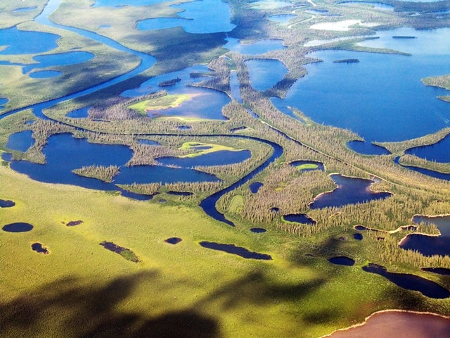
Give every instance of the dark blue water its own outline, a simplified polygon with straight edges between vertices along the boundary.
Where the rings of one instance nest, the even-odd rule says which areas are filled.
[[[260,91],[264,91],[271,88],[282,79],[287,72],[287,68],[284,64],[277,60],[272,60],[265,59],[261,60],[249,60],[245,62],[249,70],[250,82],[253,88]]]
[[[182,239],[177,237],[172,237],[167,239],[164,241],[170,244],[174,244],[173,245],[177,244],[182,241]]]
[[[347,177],[337,174],[329,175],[338,186],[336,189],[331,192],[323,194],[316,198],[314,202],[310,206],[311,209],[319,209],[327,207],[340,207],[348,204],[365,203],[373,200],[384,199],[390,197],[392,193],[384,192],[372,192],[369,188],[373,181],[364,179]]]
[[[15,202],[10,200],[6,200],[0,199],[0,208],[7,208],[15,206]]]
[[[28,150],[34,143],[35,141],[32,136],[32,132],[31,130],[28,130],[16,133],[15,133],[9,136],[8,140],[6,144],[6,148],[12,150],[24,152]]]
[[[412,218],[412,222],[416,223],[417,224],[424,223],[427,225],[431,224],[431,223],[436,225],[440,232],[442,236],[450,236],[450,216],[430,216],[416,215]]]
[[[351,141],[346,144],[348,148],[358,153],[365,155],[387,155],[391,153],[386,149],[380,146],[372,144],[373,143],[355,140]]]
[[[421,270],[428,272],[429,272],[442,275],[450,275],[450,269],[446,268],[421,268]]]
[[[88,116],[88,111],[90,107],[84,107],[72,111],[65,115],[68,117],[73,118],[87,118]]]
[[[289,215],[284,215],[283,218],[285,221],[299,223],[301,224],[314,225],[316,224],[316,221],[309,217],[305,214],[287,214]]]
[[[32,58],[38,63],[24,66],[22,70],[24,74],[29,72],[37,68],[45,68],[49,67],[70,65],[83,63],[88,61],[94,58],[94,54],[88,52],[82,51],[72,51],[72,52],[52,54],[44,55],[39,55]]]
[[[355,233],[354,235],[353,233],[353,238],[356,240],[361,240],[363,239],[363,235],[359,233]]]
[[[174,191],[168,191],[167,193],[168,195],[179,196],[183,196],[187,197],[188,196],[192,196],[193,194],[194,193],[190,192]]]
[[[248,249],[230,244],[224,244],[205,241],[198,243],[203,247],[210,249],[221,251],[229,253],[234,254],[247,259],[266,260],[272,260],[271,256],[267,254],[263,254],[255,252],[249,251]]]
[[[177,18],[154,18],[141,21],[137,23],[137,28],[140,30],[154,30],[170,28],[181,26],[186,32],[198,34],[225,32],[229,32],[235,28],[236,26],[230,23],[232,14],[228,4],[220,0],[199,0],[195,1],[172,6],[170,7],[181,10],[180,11]]]
[[[29,223],[17,222],[18,223],[14,223],[8,224],[2,227],[2,230],[6,232],[27,232],[32,230],[33,228],[34,227],[30,224]]]
[[[41,243],[33,243],[31,246],[32,250],[38,252],[38,253],[47,254],[49,253],[48,249],[44,247],[43,246]]]
[[[5,104],[9,101],[7,98],[1,98],[0,96],[0,110],[3,110],[5,108]]]
[[[252,182],[249,186],[250,191],[254,194],[256,194],[259,190],[264,184],[260,182]]]
[[[241,179],[230,186],[223,189],[209,196],[202,201],[201,200],[200,206],[207,215],[217,220],[218,221],[223,222],[231,226],[235,226],[232,222],[226,219],[225,216],[216,209],[216,204],[220,197],[229,192],[244,184],[249,181],[253,178],[259,173],[266,168],[283,154],[283,148],[279,145],[273,142],[261,139],[250,137],[245,137],[245,138],[259,141],[271,146],[273,148],[273,152],[269,159],[265,161],[262,165],[252,171]]]
[[[273,98],[272,102],[277,106],[285,107],[289,105],[297,108],[317,122],[352,130],[368,141],[397,141],[414,138],[435,132],[450,125],[449,104],[437,99],[438,95],[449,95],[447,90],[423,86],[421,78],[450,73],[450,64],[448,60],[450,53],[450,28],[444,28],[431,31],[416,31],[412,29],[400,29],[377,33],[380,38],[363,43],[368,46],[391,48],[413,54],[412,56],[392,55],[342,51],[323,51],[309,55],[325,61],[307,66],[309,75],[297,81],[288,92],[285,99]],[[359,63],[345,64],[332,62],[333,60],[349,58],[360,59]],[[418,39],[392,39],[396,35],[415,35]]]
[[[430,161],[443,162],[450,162],[450,134],[443,139],[435,144],[421,147],[417,147],[406,150],[405,154],[410,154],[426,159]]]
[[[412,250],[420,252],[423,256],[444,255],[450,256],[450,236],[433,236],[422,234],[409,234],[400,242],[399,247],[406,250]]]
[[[323,163],[315,161],[300,160],[296,161],[293,161],[289,164],[296,167],[298,167],[307,164],[317,165],[317,168],[312,169],[306,168],[300,170],[303,172],[315,170],[319,170],[324,171],[325,169]]]
[[[390,281],[398,286],[408,290],[418,291],[425,296],[432,298],[436,298],[441,299],[450,297],[450,292],[446,289],[440,285],[434,282],[421,277],[410,274],[392,273],[387,271],[385,267],[375,264],[369,262],[369,265],[363,267],[364,271],[377,274],[386,278]]]
[[[0,46],[7,46],[4,50],[0,51],[0,54],[12,55],[17,54],[34,54],[46,52],[58,47],[57,40],[61,37],[55,34],[39,32],[19,30],[16,26],[14,27],[0,30]]]
[[[179,166],[184,168],[188,168],[196,166],[213,166],[226,165],[238,163],[245,161],[251,157],[251,153],[249,150],[235,151],[223,150],[204,154],[193,157],[186,157],[182,158],[176,157],[163,157],[156,160],[163,165],[172,165]]]
[[[29,74],[30,77],[36,79],[44,79],[57,77],[61,75],[62,75],[62,73],[58,71],[48,70],[44,70],[46,71],[39,71],[33,72]]]
[[[254,233],[265,233],[267,230],[263,228],[251,228],[250,231]]]
[[[121,166],[119,175],[115,176],[114,183],[121,184],[162,182],[163,183],[183,181],[187,182],[210,181],[218,181],[215,176],[190,169],[180,169],[157,166],[135,166],[129,167],[123,166],[131,159],[132,153],[130,147],[119,145],[105,145],[88,143],[86,139],[75,139],[69,134],[60,134],[51,136],[43,150],[46,160],[46,165],[37,164],[25,161],[11,161],[11,168],[18,172],[26,174],[33,179],[43,182],[76,185],[88,188],[102,190],[119,190],[114,184],[103,182],[97,179],[82,177],[71,172],[74,169],[78,169],[84,166],[96,165],[107,166],[116,165]],[[137,195],[132,193],[122,193],[131,197]]]
[[[147,6],[155,4],[165,2],[170,0],[95,0],[95,4],[91,7],[113,7],[132,6]]]
[[[420,173],[427,176],[433,177],[435,178],[449,181],[450,179],[450,174],[444,173],[439,172],[427,169],[417,167],[402,165],[402,167],[406,168],[413,171]],[[395,162],[398,163],[398,162],[399,161]]]
[[[355,262],[354,260],[348,257],[344,256],[337,256],[335,257],[329,258],[328,261],[333,264],[340,265],[349,266],[353,266]]]
[[[227,43],[222,47],[241,54],[255,55],[262,54],[272,51],[287,48],[283,44],[282,40],[271,39],[267,40],[261,40],[254,43],[248,44],[241,44],[238,39],[232,38],[227,38]]]

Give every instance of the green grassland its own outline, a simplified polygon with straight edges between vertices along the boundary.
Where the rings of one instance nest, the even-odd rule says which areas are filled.
[[[68,337],[92,334],[104,329],[112,334],[125,329],[128,335],[143,335],[169,329],[164,323],[180,323],[179,330],[206,337],[233,336],[296,336],[315,337],[359,321],[375,310],[392,307],[428,310],[439,308],[440,312],[448,313],[446,300],[432,300],[415,293],[400,290],[382,278],[362,271],[361,266],[366,263],[364,252],[369,250],[376,240],[368,240],[363,251],[357,241],[337,239],[342,235],[350,237],[351,231],[340,228],[312,239],[296,238],[272,228],[265,234],[250,234],[245,223],[234,229],[209,219],[199,209],[132,201],[116,195],[68,186],[37,183],[0,166],[0,172],[5,181],[2,187],[1,198],[13,198],[18,205],[8,209],[0,209],[3,224],[20,220],[36,227],[28,233],[3,233],[0,249],[3,267],[9,271],[0,281],[2,324],[2,335],[17,336],[31,334],[36,337],[63,334]],[[203,240],[240,245],[255,251],[272,255],[273,261],[258,262],[202,248],[197,243]],[[133,251],[139,259],[139,263],[130,262],[98,245],[106,240]],[[338,252],[350,254],[358,263],[353,267],[334,266],[325,259]],[[49,249],[50,255],[38,254],[30,249],[33,242],[39,242]],[[165,244],[164,239],[175,236],[184,240],[176,245]],[[82,224],[72,227],[63,225],[71,220],[83,220]],[[191,329],[181,325],[188,319],[193,322]]]
[[[128,108],[138,111],[140,114],[145,115],[150,111],[165,110],[163,109],[175,108],[179,106],[184,102],[190,99],[191,95],[186,94],[174,95],[169,94],[164,96],[148,100],[141,101],[131,105]]]

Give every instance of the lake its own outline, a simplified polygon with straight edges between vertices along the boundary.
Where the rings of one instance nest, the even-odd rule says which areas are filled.
[[[427,87],[420,82],[422,78],[450,73],[450,65],[447,61],[450,54],[450,29],[446,28],[429,31],[418,31],[408,28],[377,32],[378,39],[366,41],[361,45],[382,48],[389,48],[413,54],[409,56],[403,55],[382,54],[342,51],[323,51],[310,54],[309,56],[322,59],[321,63],[309,64],[307,68],[309,75],[297,81],[288,92],[285,99],[273,98],[272,102],[284,112],[286,106],[296,107],[317,122],[349,129],[364,137],[366,141],[399,141],[418,137],[435,132],[447,126],[450,122],[448,116],[449,104],[437,99],[438,95],[448,95],[449,92],[443,89]],[[361,62],[349,64],[332,62],[341,59],[357,59]],[[415,39],[394,39],[393,36],[415,36]],[[269,87],[273,82],[268,82],[264,88]]]

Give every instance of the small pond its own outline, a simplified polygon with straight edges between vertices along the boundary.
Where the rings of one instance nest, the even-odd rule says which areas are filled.
[[[72,111],[65,115],[68,117],[73,118],[87,118],[88,116],[88,112],[90,107],[84,107]]]
[[[11,150],[19,151],[24,152],[28,150],[34,143],[34,140],[32,136],[32,131],[30,130],[20,132],[16,133],[10,135],[7,142],[6,147],[7,148]]]
[[[0,110],[3,110],[4,109],[6,104],[9,100],[6,98],[4,98],[0,97]]]
[[[361,240],[363,239],[363,235],[359,233],[354,233],[353,236],[354,239],[357,240]]]
[[[271,256],[267,254],[263,254],[255,252],[249,251],[248,249],[230,244],[222,244],[213,242],[203,241],[199,243],[202,247],[214,250],[222,251],[227,253],[234,254],[247,259],[266,260],[272,260]]]
[[[31,248],[32,250],[37,252],[38,253],[47,254],[49,253],[48,249],[44,247],[41,243],[33,243],[31,246]]]
[[[418,291],[425,296],[432,298],[436,298],[441,299],[450,297],[450,291],[438,284],[434,282],[424,278],[414,275],[410,274],[394,273],[388,272],[385,267],[376,264],[370,263],[368,265],[363,267],[363,270],[370,273],[374,273],[384,277],[393,283],[402,288],[409,290]]]
[[[37,6],[32,6],[28,7],[24,7],[18,8],[13,10],[12,12],[17,12],[15,13],[22,12],[26,12],[31,11],[37,9]]]
[[[152,18],[137,22],[137,29],[142,30],[154,30],[171,28],[181,26],[187,33],[203,34],[225,32],[229,32],[237,26],[230,23],[232,14],[230,6],[226,3],[220,0],[196,0],[198,1],[189,2],[176,5],[171,5],[172,8],[179,9],[178,17]]]
[[[355,263],[355,261],[351,258],[344,256],[337,256],[335,257],[329,258],[328,261],[333,264],[340,265],[349,266],[353,266]]]
[[[265,233],[267,230],[263,228],[251,228],[250,231],[254,233]]]
[[[0,199],[0,208],[9,208],[15,206],[15,202],[10,200],[6,200]]]
[[[330,192],[319,195],[310,206],[311,209],[319,209],[327,207],[340,207],[348,204],[365,203],[374,200],[385,199],[391,196],[391,193],[387,192],[374,192],[370,191],[370,186],[375,182],[370,180],[343,176],[338,174],[329,175],[338,186],[336,189]]]
[[[241,44],[239,40],[234,38],[227,38],[227,43],[222,47],[232,51],[237,52],[241,54],[254,55],[263,54],[272,51],[287,48],[283,45],[283,41],[274,39],[262,40],[253,43],[247,44]]]
[[[288,222],[292,222],[301,224],[314,225],[316,224],[316,221],[309,217],[305,214],[289,214],[283,216],[283,220]]]
[[[16,222],[18,223],[14,223],[8,224],[2,227],[2,230],[6,232],[27,232],[32,230],[34,226],[28,223],[20,222]]]
[[[8,46],[0,52],[0,54],[10,55],[21,54],[34,54],[47,52],[58,47],[57,42],[60,36],[53,34],[40,32],[19,30],[16,26],[5,29],[0,29],[0,46]],[[30,43],[31,40],[34,43]]]
[[[260,182],[252,182],[249,186],[249,188],[251,192],[251,193],[256,194],[259,190],[264,184]]]
[[[192,157],[163,157],[156,160],[163,165],[178,166],[184,168],[190,168],[196,166],[213,166],[226,165],[238,163],[245,161],[251,157],[251,153],[249,150],[235,151],[221,150],[196,156]]]
[[[165,242],[171,244],[175,245],[176,244],[180,243],[182,240],[181,238],[177,237],[173,237],[166,239]]]
[[[367,142],[355,140],[351,141],[346,144],[348,148],[360,154],[367,155],[387,155],[391,153],[388,150],[383,147]]]
[[[279,82],[287,72],[286,66],[281,62],[277,60],[271,59],[261,59],[257,60],[251,60],[245,61],[249,71],[250,81],[253,88],[260,91],[264,91],[271,88]]]

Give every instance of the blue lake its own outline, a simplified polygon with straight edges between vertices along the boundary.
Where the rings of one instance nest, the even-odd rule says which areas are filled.
[[[98,165],[106,166],[115,165],[121,166],[119,175],[115,176],[114,183],[120,184],[143,183],[151,183],[155,182],[170,183],[182,181],[190,182],[207,181],[218,181],[215,176],[185,168],[179,169],[157,166],[142,166],[124,167],[133,154],[129,147],[120,145],[105,145],[88,143],[86,139],[74,139],[71,134],[59,134],[50,137],[43,151],[47,161],[45,165],[37,164],[26,161],[11,161],[11,168],[18,172],[26,174],[33,179],[44,182],[76,185],[88,188],[102,190],[120,190],[112,183],[108,183],[95,179],[78,176],[70,171],[78,169],[83,166]]]
[[[221,251],[239,256],[246,259],[267,260],[272,260],[271,256],[267,254],[263,254],[255,252],[249,251],[248,249],[230,244],[226,244],[204,241],[198,243],[203,247],[214,250]]]
[[[290,14],[282,14],[280,15],[274,15],[269,17],[269,20],[274,22],[281,23],[287,23],[292,19],[296,17],[296,15]]]
[[[62,73],[58,71],[48,70],[44,70],[46,71],[39,71],[33,72],[29,74],[30,77],[36,79],[44,79],[57,77],[61,75],[62,75]]]
[[[415,275],[409,274],[405,274],[388,272],[385,267],[376,264],[370,263],[368,265],[363,267],[363,270],[367,272],[377,274],[384,277],[390,281],[398,286],[403,288],[409,290],[417,291],[428,297],[441,299],[450,297],[450,293],[447,289],[436,283],[427,279]]]
[[[17,54],[34,54],[46,52],[58,47],[57,40],[61,37],[54,34],[39,32],[19,30],[16,26],[11,28],[3,29],[0,30],[0,47],[5,46],[7,47],[0,51],[0,54],[12,55]],[[31,40],[34,43],[30,43]]]
[[[6,144],[6,148],[12,150],[24,152],[28,150],[34,143],[34,140],[32,136],[32,132],[31,130],[28,130],[16,133],[15,133],[9,136],[8,140]]]
[[[238,39],[232,38],[227,38],[227,43],[222,47],[230,50],[234,52],[238,52],[242,54],[254,55],[263,54],[271,51],[278,50],[286,48],[283,44],[283,40],[268,39],[270,40],[261,40],[254,43],[248,44],[241,44]]]
[[[230,74],[230,85],[231,97],[237,102],[242,104],[243,102],[240,91],[240,86],[238,77],[236,71],[231,71]]]
[[[186,157],[182,158],[176,157],[163,157],[156,160],[163,165],[170,165],[179,166],[185,168],[189,168],[195,166],[215,166],[233,164],[243,162],[251,157],[251,152],[247,150],[237,151],[230,151],[224,150],[205,154],[194,157]]]
[[[260,91],[264,91],[271,88],[282,79],[287,72],[287,68],[284,64],[277,60],[262,59],[260,60],[251,60],[245,61],[249,71],[250,81],[253,88]]]
[[[309,56],[321,59],[325,62],[307,65],[309,75],[297,81],[288,92],[285,99],[273,98],[272,101],[276,106],[284,109],[288,106],[296,107],[317,122],[349,129],[357,133],[368,141],[397,141],[414,138],[438,131],[450,123],[449,104],[437,99],[438,95],[448,95],[448,91],[437,88],[427,87],[420,82],[422,78],[450,73],[450,63],[447,62],[450,55],[450,29],[446,28],[429,31],[418,31],[405,28],[376,33],[379,39],[367,41],[362,45],[384,48],[389,48],[413,54],[409,56],[342,51],[324,51],[310,54]],[[335,59],[359,59],[360,63],[332,63]],[[393,36],[416,36],[416,39],[394,39]],[[269,87],[271,82],[264,87]]]
[[[305,214],[289,214],[283,216],[283,220],[288,221],[286,222],[291,222],[303,224],[314,225],[316,224],[316,221],[309,217]]]
[[[319,195],[310,206],[311,209],[319,209],[327,207],[340,207],[348,204],[365,203],[373,200],[384,199],[390,197],[392,193],[384,192],[372,192],[369,188],[374,182],[370,180],[341,176],[337,174],[329,175],[338,186],[336,189],[330,192]]]
[[[229,32],[235,28],[236,26],[230,23],[232,13],[229,5],[221,0],[198,0],[196,1],[170,6],[173,8],[182,10],[176,18],[153,18],[144,20],[137,23],[137,28],[140,30],[153,30],[171,28],[181,26],[186,32],[200,34],[224,32]]]
[[[442,236],[450,236],[450,216],[432,216],[416,215],[412,218],[412,222],[416,224],[424,223],[427,225],[431,224],[435,224],[439,230]]]
[[[86,62],[94,58],[94,56],[92,53],[81,51],[74,51],[72,52],[62,53],[43,55],[39,55],[32,58],[38,63],[34,64],[27,65],[23,67],[23,73],[27,73],[37,68],[43,68],[57,66],[61,66],[77,64]]]
[[[437,143],[429,146],[417,147],[406,150],[405,154],[410,154],[426,159],[430,161],[443,162],[450,162],[450,135],[449,135]]]
[[[67,117],[74,118],[87,118],[88,116],[88,111],[90,107],[84,107],[72,111],[66,114]]]
[[[252,182],[249,186],[250,191],[254,194],[258,192],[259,190],[264,184],[260,182]]]
[[[205,80],[205,77],[192,77],[191,74],[205,73],[209,71],[207,67],[201,65],[174,72],[169,73],[155,77],[141,84],[139,88],[124,91],[120,96],[127,97],[135,97],[144,95],[164,89],[169,94],[187,94],[192,95],[190,99],[182,103],[179,107],[150,112],[150,116],[156,117],[161,116],[185,116],[212,119],[225,119],[222,114],[222,108],[231,101],[229,97],[225,93],[213,90],[188,86],[191,83]],[[170,86],[160,87],[159,84],[169,81],[175,79],[180,79],[175,84]]]
[[[95,0],[95,4],[91,7],[114,7],[133,6],[146,6],[164,2],[170,0]]]
[[[355,261],[351,258],[344,256],[337,256],[335,257],[329,258],[328,261],[333,264],[340,265],[349,266],[353,266],[355,263]]]
[[[0,96],[0,110],[3,110],[4,109],[6,104],[9,100],[6,98],[1,98]]]
[[[373,143],[355,140],[351,141],[346,144],[348,148],[358,153],[365,155],[387,155],[391,153],[386,149],[380,146],[372,144]]]

